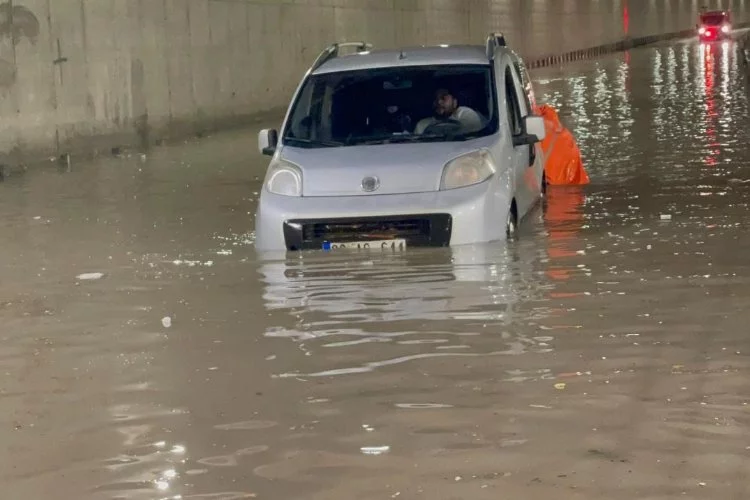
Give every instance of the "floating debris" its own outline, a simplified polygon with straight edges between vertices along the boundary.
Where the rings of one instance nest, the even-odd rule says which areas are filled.
[[[95,272],[93,273],[84,273],[77,276],[76,277],[77,279],[82,280],[96,280],[101,279],[104,275],[103,273]]]
[[[378,447],[362,447],[361,450],[363,454],[370,455],[380,455],[386,453],[390,451],[390,446],[380,446]]]

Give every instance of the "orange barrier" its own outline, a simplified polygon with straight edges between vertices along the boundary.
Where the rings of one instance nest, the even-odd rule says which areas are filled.
[[[545,104],[537,107],[537,114],[545,118],[546,136],[541,144],[545,157],[545,171],[547,183],[551,185],[581,185],[588,184],[590,180],[584,168],[580,152],[575,139],[571,132],[563,126],[555,109],[549,105]]]

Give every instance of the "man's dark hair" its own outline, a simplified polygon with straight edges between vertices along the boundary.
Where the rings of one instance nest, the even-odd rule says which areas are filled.
[[[449,95],[455,97],[455,96],[449,89],[445,88],[440,88],[436,90],[435,94],[436,98],[442,98]]]

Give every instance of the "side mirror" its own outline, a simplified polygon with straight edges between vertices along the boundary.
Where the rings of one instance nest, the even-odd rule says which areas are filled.
[[[529,115],[523,119],[523,133],[513,138],[513,146],[531,145],[544,140],[546,136],[546,130],[544,118],[540,116]]]
[[[268,156],[273,156],[274,152],[275,153],[278,142],[278,134],[277,130],[273,129],[264,129],[259,132],[258,139],[258,148],[261,154]]]
[[[544,119],[543,117],[531,115],[525,118],[525,126],[526,134],[534,143],[543,141],[546,137],[546,129]]]

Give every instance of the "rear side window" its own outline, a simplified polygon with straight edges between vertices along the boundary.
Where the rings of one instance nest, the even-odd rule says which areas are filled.
[[[530,79],[527,71],[523,65],[519,62],[515,62],[515,68],[516,72],[519,77],[524,90],[523,95],[526,105],[526,109],[529,114],[533,110],[532,101],[534,98]]]
[[[505,77],[506,109],[511,130],[513,135],[519,135],[523,132],[522,125],[522,118],[518,94],[513,78],[511,67],[507,66],[505,72]]]

